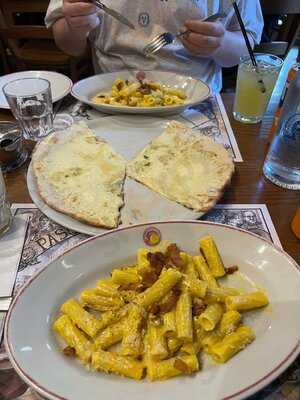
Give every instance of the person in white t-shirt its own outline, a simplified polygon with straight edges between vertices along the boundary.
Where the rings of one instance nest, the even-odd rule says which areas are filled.
[[[79,55],[84,52],[89,40],[92,50],[95,73],[110,72],[126,69],[151,70],[156,69],[175,72],[196,77],[204,80],[209,84],[214,92],[220,91],[222,84],[221,68],[238,64],[240,57],[248,53],[230,0],[106,0],[105,4],[125,16],[135,25],[136,29],[132,30],[98,9],[93,5],[82,0],[50,0],[45,22],[48,27],[52,26],[55,39],[58,46],[64,51],[72,55]],[[263,25],[263,20],[259,0],[237,0],[238,5],[252,46],[260,41]],[[143,48],[154,36],[167,31],[175,33],[187,28],[194,32],[182,38],[181,42],[165,47],[150,58],[144,57]],[[226,18],[220,21],[210,23],[200,21],[204,18],[217,12],[226,12]]]

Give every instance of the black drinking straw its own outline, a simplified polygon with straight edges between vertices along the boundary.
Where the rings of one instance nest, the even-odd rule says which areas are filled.
[[[255,56],[251,47],[247,33],[237,4],[236,1],[232,1],[232,2],[236,15],[239,24],[246,44],[249,54],[252,63],[257,73],[259,73],[259,70],[257,62],[255,58]],[[266,88],[262,78],[259,78],[258,82],[262,93],[266,93]]]

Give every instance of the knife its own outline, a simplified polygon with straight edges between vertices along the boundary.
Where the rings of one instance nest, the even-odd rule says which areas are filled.
[[[132,29],[135,29],[135,26],[126,18],[118,12],[108,7],[98,0],[90,0],[91,4],[92,3],[114,18],[118,20],[118,21]]]

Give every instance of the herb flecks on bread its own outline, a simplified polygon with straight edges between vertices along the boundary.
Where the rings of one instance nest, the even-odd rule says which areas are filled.
[[[123,204],[123,184],[125,177],[125,162],[122,157],[113,150],[104,140],[98,139],[85,123],[79,123],[69,128],[66,132],[54,134],[48,137],[40,143],[33,156],[33,169],[38,188],[39,194],[48,205],[57,210],[88,224],[100,227],[113,228],[118,226],[120,217],[120,209]]]
[[[132,161],[127,164],[127,175],[162,195],[187,207],[197,211],[204,211],[210,208],[218,199],[221,195],[225,186],[229,183],[234,170],[234,164],[227,150],[221,145],[216,143],[211,139],[201,134],[197,134],[179,122],[171,121],[167,126],[163,133],[146,146]]]

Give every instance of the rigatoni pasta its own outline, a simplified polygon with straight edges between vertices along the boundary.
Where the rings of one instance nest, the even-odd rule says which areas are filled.
[[[215,304],[209,305],[206,309],[199,317],[199,323],[200,327],[204,329],[206,331],[211,331],[215,329],[221,318],[223,313],[223,310],[221,306],[217,303]]]
[[[191,295],[189,291],[185,289],[181,294],[177,302],[176,309],[176,316],[177,334],[178,338],[182,340],[184,343],[193,341],[193,335],[192,312],[192,300]]]
[[[92,361],[91,365],[94,369],[103,371],[107,373],[112,372],[124,376],[138,380],[142,378],[143,374],[144,367],[142,362],[134,360],[133,358],[125,357],[119,355],[115,353],[101,350],[98,350],[92,354]]]
[[[74,349],[76,353],[80,360],[84,363],[88,363],[92,355],[93,349],[93,345],[87,338],[72,322],[70,318],[66,315],[63,315],[57,319],[54,323],[53,328],[64,340],[70,347]]]
[[[96,349],[103,349],[105,350],[115,344],[121,341],[123,337],[125,325],[125,321],[121,320],[107,327],[107,328],[100,332],[100,333],[95,339],[95,345]]]
[[[201,238],[199,242],[200,246],[200,249],[202,252],[214,277],[219,278],[225,275],[225,271],[223,263],[218,251],[215,243],[212,237],[211,236],[207,236],[202,238]]]
[[[81,304],[84,306],[90,307],[96,310],[104,312],[107,311],[121,308],[124,304],[124,302],[122,298],[118,296],[109,297],[100,295],[97,288],[94,289],[86,289],[81,293],[80,298]]]
[[[167,345],[167,338],[165,334],[164,335],[163,325],[158,325],[156,326],[150,323],[148,324],[149,346],[149,351],[150,355],[153,359],[154,360],[162,360],[168,358],[169,353]]]
[[[227,335],[235,331],[237,328],[240,322],[242,317],[240,313],[234,310],[229,310],[223,314],[222,318],[220,322],[220,330],[221,334]]]
[[[247,293],[249,294],[243,294],[236,296],[228,296],[225,300],[226,309],[231,310],[245,311],[250,310],[268,305],[268,299],[265,293],[261,291],[256,291],[258,292]]]
[[[161,83],[146,80],[140,81],[128,81],[130,80],[116,79],[114,82],[110,91],[105,92],[101,92],[92,97],[92,102],[99,104],[103,104],[134,107],[141,107],[170,106],[183,104],[187,96],[184,91],[179,89],[160,84]]]
[[[218,287],[217,281],[209,268],[203,256],[202,255],[198,255],[198,256],[193,257],[193,261],[196,268],[198,272],[200,277],[202,280],[207,282],[208,286],[208,287],[213,288]]]
[[[143,354],[143,335],[142,328],[144,324],[145,314],[145,310],[140,306],[134,304],[131,307],[128,317],[124,326],[123,334],[123,338],[120,352],[122,355],[129,356],[137,357]]]
[[[100,329],[100,323],[93,315],[89,313],[77,302],[73,298],[64,303],[61,307],[61,311],[70,318],[75,325],[76,325],[84,332],[92,338],[97,334]]]
[[[76,356],[83,364],[91,366],[94,370],[117,374],[138,380],[146,376],[149,381],[169,379],[176,376],[192,374],[200,369],[200,357],[212,357],[217,363],[224,363],[255,340],[255,333],[249,326],[241,325],[243,312],[265,306],[269,301],[263,290],[246,293],[235,288],[223,286],[220,277],[227,271],[212,238],[207,236],[199,240],[202,254],[192,255],[180,250],[175,244],[169,243],[165,246],[150,249],[144,248],[137,250],[136,264],[114,269],[109,278],[98,280],[96,287],[83,290],[79,296],[79,300],[71,299],[64,302],[60,308],[60,314],[53,323],[53,329],[63,340],[67,346],[62,352],[67,356]]]
[[[241,326],[234,332],[226,336],[219,342],[211,346],[210,353],[214,360],[220,363],[224,363],[234,356],[235,354],[243,349],[255,339],[255,335],[253,331],[250,327],[245,326]]]

